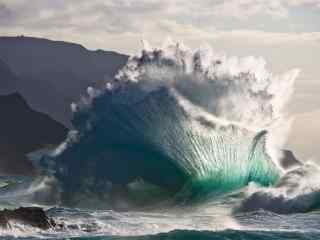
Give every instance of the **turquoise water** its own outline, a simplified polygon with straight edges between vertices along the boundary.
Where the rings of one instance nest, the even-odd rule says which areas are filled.
[[[112,185],[122,186],[122,192],[130,191],[130,184],[137,180],[153,185],[166,192],[169,198],[175,197],[184,201],[188,199],[198,199],[210,195],[219,195],[242,188],[250,182],[255,182],[264,186],[272,185],[278,180],[280,172],[265,150],[267,131],[255,132],[233,124],[195,117],[184,109],[170,90],[161,88],[145,95],[134,86],[129,85],[124,93],[113,94],[107,92],[93,101],[90,108],[75,114],[74,123],[77,134],[69,138],[66,149],[56,156],[44,160],[54,163],[53,168],[54,174],[61,184],[63,202],[73,207],[80,198],[101,198],[98,193],[104,190],[105,196],[112,191]],[[127,91],[130,92],[131,101],[123,101],[127,97]],[[107,195],[102,201],[108,202]],[[83,196],[87,192],[88,196]]]

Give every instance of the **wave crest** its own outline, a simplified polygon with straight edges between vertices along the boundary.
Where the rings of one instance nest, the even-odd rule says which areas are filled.
[[[243,201],[239,210],[242,211],[256,211],[262,209],[281,214],[298,213],[308,212],[319,208],[320,204],[320,186],[319,175],[320,167],[312,163],[308,163],[289,171],[284,175],[283,175],[277,184],[273,187],[264,189],[253,187],[255,189],[251,189],[252,194],[249,194],[248,198]]]
[[[278,179],[279,173],[275,163],[267,151],[274,122],[282,118],[282,109],[290,95],[293,82],[299,71],[294,70],[280,77],[274,76],[265,69],[265,61],[251,57],[240,59],[214,56],[210,50],[200,50],[192,51],[179,44],[171,44],[163,49],[145,50],[138,56],[134,56],[112,81],[107,82],[104,89],[88,88],[88,96],[72,106],[74,113],[73,124],[75,128],[66,141],[58,148],[53,156],[55,162],[51,167],[63,187],[66,199],[75,198],[75,194],[70,190],[78,189],[82,196],[77,198],[89,198],[96,194],[100,198],[108,198],[105,193],[112,191],[112,187],[121,185],[127,188],[128,184],[140,179],[180,196],[192,196],[210,192],[216,194],[233,190],[244,186],[252,180],[266,186],[272,184]]]

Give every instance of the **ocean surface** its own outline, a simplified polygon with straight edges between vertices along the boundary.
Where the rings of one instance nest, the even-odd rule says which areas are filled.
[[[9,239],[223,239],[320,239],[320,214],[318,210],[320,201],[320,168],[314,163],[302,160],[282,163],[282,147],[287,135],[290,123],[284,109],[293,91],[294,81],[300,71],[295,69],[278,76],[269,72],[263,59],[250,57],[240,58],[215,55],[211,49],[192,50],[180,44],[169,43],[161,49],[145,49],[138,55],[131,58],[123,69],[101,89],[89,88],[80,101],[71,105],[74,127],[64,142],[54,149],[44,149],[30,154],[30,158],[41,170],[41,176],[33,178],[3,176],[0,180],[0,208],[14,208],[18,206],[42,206],[50,217],[63,226],[49,231],[41,231],[13,221],[10,229],[2,230],[0,238]]]
[[[319,239],[320,235],[319,229],[320,225],[319,221],[320,213],[316,211],[308,213],[304,213],[285,215],[281,215],[261,210],[249,213],[227,214],[229,209],[221,209],[214,203],[198,208],[187,208],[183,207],[169,210],[139,211],[118,212],[114,211],[69,209],[65,208],[52,208],[48,210],[48,214],[55,219],[68,225],[68,229],[58,230],[42,231],[21,225],[17,224],[10,230],[1,231],[1,239],[115,239],[227,239],[242,239],[246,240],[257,239]]]

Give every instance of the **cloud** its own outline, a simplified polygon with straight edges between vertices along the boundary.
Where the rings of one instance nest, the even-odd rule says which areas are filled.
[[[22,0],[12,0],[8,3],[3,2],[0,6],[4,9],[11,9],[12,15],[10,26],[22,25],[29,29],[50,28],[69,28],[82,30],[92,29],[103,29],[112,33],[116,33],[129,31],[135,32],[138,26],[144,25],[148,17],[156,16],[158,12],[162,12],[165,5],[160,1],[137,1],[137,2],[121,0],[112,0],[108,1],[94,0],[90,1],[80,0],[57,1],[41,0],[34,0],[30,5],[30,1]]]
[[[133,42],[137,43],[143,36],[157,42],[169,35],[180,40],[208,42],[219,40],[245,41],[271,45],[289,42],[306,42],[319,41],[318,32],[301,33],[288,30],[288,24],[293,24],[290,14],[290,9],[305,6],[317,10],[320,0],[207,0],[197,1],[175,0],[92,0],[33,0],[31,5],[29,0],[0,0],[0,34],[11,35],[33,35],[78,42],[82,43],[92,48],[102,47],[125,51],[132,48]],[[318,19],[312,19],[314,23],[320,20],[320,13]],[[281,31],[280,25],[283,29],[290,32]],[[320,29],[315,25],[315,30]]]
[[[251,30],[235,30],[233,31],[221,32],[217,34],[216,38],[226,38],[245,39],[249,42],[259,42],[260,44],[264,44],[271,45],[275,44],[298,43],[304,44],[312,42],[317,43],[320,39],[320,32],[301,32],[303,33],[289,32],[282,33],[276,32],[270,32]]]
[[[3,19],[6,18],[10,21],[11,25],[22,24],[26,27],[31,28],[45,28],[49,27],[72,28],[76,28],[80,29],[89,27],[94,28],[102,28],[111,33],[132,32],[136,32],[141,28],[148,29],[154,26],[163,19],[181,24],[188,24],[197,27],[201,26],[205,28],[213,24],[210,19],[223,18],[233,18],[243,20],[257,16],[270,16],[274,18],[285,18],[289,16],[289,9],[292,7],[298,7],[306,4],[312,6],[316,7],[320,5],[320,0],[212,0],[193,1],[177,0],[140,0],[136,1],[130,0],[93,0],[89,1],[81,0],[57,0],[53,1],[47,0],[33,0],[31,5],[29,0],[12,0],[8,1],[0,0],[0,13]],[[11,17],[8,16],[10,11]]]
[[[248,18],[254,16],[261,15],[265,15],[277,18],[285,18],[289,16],[289,12],[290,8],[294,7],[298,7],[304,5],[319,6],[320,2],[319,0],[231,0],[227,1],[213,1],[213,10],[212,14],[225,17],[234,17],[240,19]],[[205,6],[209,8],[209,5]]]

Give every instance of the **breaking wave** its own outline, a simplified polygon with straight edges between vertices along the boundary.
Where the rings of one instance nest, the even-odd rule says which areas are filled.
[[[131,58],[125,66],[112,81],[107,82],[104,89],[88,88],[87,96],[82,98],[80,102],[72,104],[74,129],[64,143],[59,146],[51,156],[42,160],[42,165],[51,170],[53,175],[57,178],[62,188],[62,200],[65,204],[78,205],[89,199],[95,204],[94,199],[101,199],[105,202],[118,202],[119,198],[142,199],[138,196],[144,194],[143,202],[149,197],[157,201],[167,197],[177,199],[201,199],[205,196],[216,196],[245,187],[250,181],[265,186],[276,183],[282,171],[277,162],[278,154],[278,147],[285,135],[283,108],[292,93],[294,80],[299,70],[293,70],[280,76],[276,76],[267,71],[263,59],[251,57],[240,58],[215,55],[211,49],[191,50],[181,44],[168,43],[161,49],[144,49],[140,54]]]
[[[273,187],[263,189],[255,186],[251,186],[251,190],[249,192],[249,196],[243,201],[239,210],[242,211],[256,211],[261,209],[281,214],[300,213],[308,212],[320,208],[320,185],[319,176],[320,170],[318,166],[312,163],[307,163],[290,171],[289,171],[281,177],[277,184]]]

